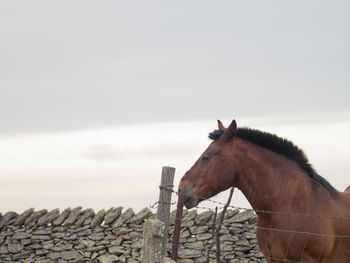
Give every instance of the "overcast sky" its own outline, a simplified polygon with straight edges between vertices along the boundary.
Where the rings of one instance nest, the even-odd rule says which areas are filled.
[[[6,134],[65,130],[140,122],[262,116],[345,111],[349,110],[350,19],[349,15],[350,5],[347,1],[116,1],[0,1],[0,89],[0,132]]]
[[[161,166],[170,164],[178,168],[177,181],[207,145],[206,133],[215,128],[217,118],[229,121],[236,117],[237,122],[274,132],[295,140],[312,155],[311,162],[322,171],[333,175],[325,177],[341,190],[348,184],[346,167],[348,152],[345,146],[350,142],[350,53],[350,3],[346,1],[93,1],[0,1],[0,157],[0,192],[3,202],[0,206],[5,210],[30,207],[69,206],[83,203],[96,207],[118,202],[139,208],[149,204],[156,198]],[[137,179],[146,187],[131,198],[127,193]],[[341,146],[335,146],[326,136],[333,133]],[[46,191],[55,181],[55,190]],[[95,186],[94,194],[88,190]]]

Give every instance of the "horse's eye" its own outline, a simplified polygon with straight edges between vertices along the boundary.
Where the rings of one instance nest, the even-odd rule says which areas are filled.
[[[204,161],[209,160],[209,157],[205,155],[203,156],[202,157],[203,162]]]

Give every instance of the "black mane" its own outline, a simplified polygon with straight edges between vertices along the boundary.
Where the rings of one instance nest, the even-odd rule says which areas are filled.
[[[238,128],[237,131],[236,136],[242,139],[254,144],[270,150],[277,153],[282,155],[291,160],[297,163],[301,168],[305,170],[310,178],[315,181],[322,185],[334,198],[338,197],[338,191],[324,178],[318,174],[310,163],[308,159],[302,149],[295,145],[290,141],[272,134],[258,130],[247,128]],[[225,130],[220,128],[219,130],[215,130],[209,134],[209,138],[213,140],[219,139]]]

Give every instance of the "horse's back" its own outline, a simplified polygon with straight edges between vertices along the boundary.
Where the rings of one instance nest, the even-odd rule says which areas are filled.
[[[349,186],[345,189],[344,193],[345,193],[349,194],[350,192],[350,186]]]

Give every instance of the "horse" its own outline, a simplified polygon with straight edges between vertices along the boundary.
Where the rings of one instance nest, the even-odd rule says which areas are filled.
[[[291,141],[263,131],[247,128],[238,128],[234,119],[227,129],[218,119],[218,129],[210,133],[209,137],[212,141],[208,147],[189,170],[185,174],[180,181],[178,191],[183,195],[185,208],[189,209],[197,206],[199,202],[207,199],[231,187],[238,188],[246,197],[257,216],[257,228],[256,233],[259,246],[267,262],[306,262],[310,263],[319,262],[350,262],[350,195],[336,190],[324,177],[320,176],[309,162],[304,152]]]

